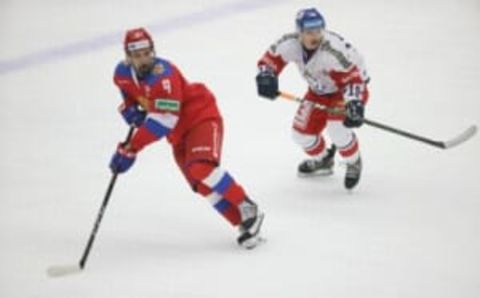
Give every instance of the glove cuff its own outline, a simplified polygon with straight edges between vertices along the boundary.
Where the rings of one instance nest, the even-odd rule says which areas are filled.
[[[276,76],[274,68],[273,68],[270,66],[266,64],[262,65],[261,65],[257,68],[259,69],[259,73],[267,73],[272,74]]]
[[[118,153],[126,157],[131,158],[135,158],[136,156],[136,152],[130,148],[129,144],[127,144],[119,143],[117,149]]]

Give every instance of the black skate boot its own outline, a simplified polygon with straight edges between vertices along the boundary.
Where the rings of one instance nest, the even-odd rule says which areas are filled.
[[[354,188],[358,183],[360,179],[362,168],[362,161],[360,156],[356,162],[351,164],[347,164],[347,166],[345,178],[345,188],[349,190]]]
[[[260,212],[257,205],[247,197],[238,207],[242,218],[242,222],[239,227],[240,236],[237,239],[238,244],[243,247],[247,249],[252,249],[260,244],[265,241],[260,235],[260,231],[264,218],[264,214]]]
[[[318,176],[322,176],[333,175],[334,157],[336,151],[336,147],[337,146],[333,145],[327,149],[327,154],[324,158],[320,159],[308,159],[304,161],[299,165],[298,169],[298,173],[300,177]]]

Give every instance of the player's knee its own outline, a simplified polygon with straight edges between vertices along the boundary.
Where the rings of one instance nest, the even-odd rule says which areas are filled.
[[[204,180],[214,171],[217,166],[214,164],[209,162],[205,162],[201,161],[202,162],[195,162],[190,165],[187,170],[188,175],[191,180],[198,182],[200,182]]]
[[[353,133],[349,133],[351,134],[344,134],[340,135],[338,134],[330,135],[330,137],[332,141],[338,148],[342,148],[347,146],[353,142],[354,138],[355,138]]]
[[[302,133],[295,129],[293,129],[292,132],[292,137],[295,143],[302,147],[303,149],[307,149],[313,147],[318,141],[318,136],[314,135],[306,134]]]
[[[343,126],[342,122],[338,121],[332,121],[328,123],[327,129],[329,136],[331,140],[337,147],[341,148],[349,145],[354,140],[355,136],[352,130],[344,126]]]

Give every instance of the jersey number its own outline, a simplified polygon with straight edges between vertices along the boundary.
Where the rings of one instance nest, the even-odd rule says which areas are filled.
[[[165,92],[166,91],[168,94],[172,94],[172,87],[170,79],[165,79],[163,80],[162,81],[162,86]]]
[[[344,95],[344,100],[348,101],[355,100],[361,100],[361,96],[364,90],[364,85],[362,84],[350,84],[345,87],[343,97]]]

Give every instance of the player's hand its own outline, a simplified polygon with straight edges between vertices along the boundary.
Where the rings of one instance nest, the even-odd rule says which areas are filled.
[[[117,149],[112,158],[110,164],[110,169],[111,169],[113,173],[123,173],[127,171],[128,171],[135,161],[136,157],[136,153],[130,150],[127,145],[120,143],[117,148]]]
[[[256,77],[257,89],[259,95],[268,99],[273,100],[277,97],[279,93],[279,89],[278,78],[275,74],[271,69],[266,69],[260,71]]]
[[[122,116],[125,121],[128,125],[138,127],[142,125],[146,117],[146,112],[142,110],[136,105],[130,105],[128,106],[122,105],[119,109]]]
[[[364,116],[364,105],[362,101],[358,100],[352,100],[347,103],[345,109],[346,112],[345,117],[346,117],[343,123],[346,127],[351,128],[359,127],[363,124]]]

